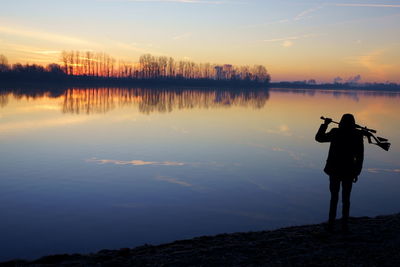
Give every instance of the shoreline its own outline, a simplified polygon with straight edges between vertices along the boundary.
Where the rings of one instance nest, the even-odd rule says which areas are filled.
[[[269,231],[247,232],[198,237],[159,245],[145,245],[133,248],[122,248],[118,250],[109,250],[105,249],[95,253],[85,254],[62,254],[45,256],[33,261],[15,260],[0,263],[0,266],[140,266],[400,266],[400,213],[396,214],[372,217],[351,217],[349,223],[350,233],[344,233],[340,232],[340,221],[336,221],[336,230],[333,234],[325,231],[325,223],[318,224],[287,227]]]
[[[62,76],[50,79],[34,79],[21,77],[21,79],[8,79],[0,80],[0,86],[17,87],[49,87],[47,88],[55,87],[59,88],[80,87],[117,87],[140,88],[140,87],[147,88],[160,88],[193,87],[208,88],[212,87],[217,88],[242,89],[251,88],[258,89],[265,89],[269,87],[269,82],[262,82],[246,80],[222,80],[200,79],[173,79],[169,78],[163,79],[142,79],[97,77],[75,76]]]
[[[249,80],[223,80],[201,79],[180,79],[176,78],[144,79],[95,77],[87,76],[61,76],[48,79],[44,79],[28,77],[20,77],[20,79],[8,79],[0,80],[0,87],[21,88],[32,88],[36,87],[43,88],[68,88],[72,87],[89,88],[117,87],[132,88],[150,88],[154,89],[179,88],[208,88],[233,90],[244,89],[256,89],[267,90],[271,88],[286,90],[324,90],[363,91],[391,92],[395,93],[400,92],[400,84],[371,83],[359,84],[351,84],[347,83],[339,84],[328,83],[312,84],[293,82],[261,82]]]

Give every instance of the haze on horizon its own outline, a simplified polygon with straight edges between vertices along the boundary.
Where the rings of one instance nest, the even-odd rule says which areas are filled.
[[[398,1],[346,0],[342,1],[310,0],[306,1],[286,0],[279,1],[267,0],[81,0],[61,0],[57,1],[45,0],[16,0],[0,2],[0,53],[8,57],[10,63],[32,63],[45,64],[59,61],[61,50],[103,51],[116,58],[136,62],[139,56],[146,53],[169,56],[179,59],[189,59],[196,62],[208,62],[222,64],[250,65],[259,64],[266,66],[274,81],[315,79],[319,82],[331,82],[337,76],[347,79],[360,74],[362,78],[361,82],[400,82],[400,36],[398,28],[400,24],[400,5]]]

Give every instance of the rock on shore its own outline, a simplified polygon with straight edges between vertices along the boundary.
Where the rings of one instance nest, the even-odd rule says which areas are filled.
[[[400,266],[400,213],[386,216],[351,218],[349,226],[350,233],[341,233],[338,221],[334,233],[326,232],[324,224],[297,226],[268,231],[227,234],[222,234],[215,236],[207,236],[155,246],[149,245],[140,246],[132,249],[124,248],[117,250],[103,250],[96,253],[83,255],[78,254],[46,256],[34,261],[22,261],[18,260],[1,263],[0,266]]]

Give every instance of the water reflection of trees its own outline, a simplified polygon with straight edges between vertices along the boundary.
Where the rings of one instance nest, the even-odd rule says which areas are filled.
[[[9,94],[8,94],[1,92],[0,93],[0,108],[1,108],[5,107],[8,103],[9,99]]]
[[[56,89],[52,90],[36,88],[28,88],[30,87],[22,89],[20,88],[0,88],[0,108],[1,108],[5,107],[8,103],[10,98],[13,99],[19,100],[23,100],[24,99],[29,100],[33,99],[33,100],[46,97],[51,98],[55,98],[59,97],[63,94],[64,90],[62,89]]]
[[[263,107],[268,99],[269,95],[267,90],[225,90],[221,89],[217,90],[205,89],[206,90],[194,89],[134,89],[112,88],[99,88],[94,89],[69,89],[64,92],[64,100],[62,109],[64,113],[84,113],[88,114],[97,113],[103,113],[118,107],[122,107],[134,104],[138,105],[139,111],[148,114],[154,112],[170,112],[177,109],[208,108],[214,108],[236,106],[259,108]]]
[[[260,108],[264,106],[269,98],[269,91],[261,89],[256,89],[252,90],[248,89],[144,89],[112,88],[101,88],[45,89],[34,88],[4,89],[0,88],[0,108],[5,107],[11,99],[37,99],[45,97],[61,99],[61,110],[65,113],[85,114],[104,113],[118,107],[122,107],[130,105],[137,105],[140,111],[147,114],[154,112],[168,112],[179,109],[206,108],[217,108],[233,106],[239,106],[256,108]],[[274,92],[304,95],[312,97],[316,95],[330,95],[334,97],[349,97],[356,101],[362,96],[367,97],[379,97],[400,98],[400,92],[376,91],[334,90],[296,89],[280,89],[274,88],[269,90]]]

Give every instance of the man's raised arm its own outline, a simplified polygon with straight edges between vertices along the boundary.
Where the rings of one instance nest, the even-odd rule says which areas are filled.
[[[327,118],[323,124],[321,124],[315,137],[315,140],[318,142],[329,142],[331,141],[331,137],[330,133],[331,132],[327,133],[326,132],[327,129],[329,124],[332,120]]]

